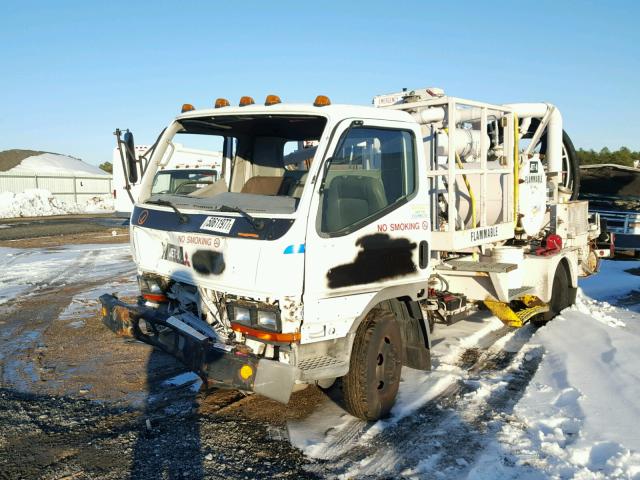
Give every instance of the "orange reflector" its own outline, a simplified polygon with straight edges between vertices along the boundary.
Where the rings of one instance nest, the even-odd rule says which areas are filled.
[[[215,108],[219,108],[226,107],[230,106],[230,102],[227,99],[223,98],[217,98],[214,105]]]
[[[300,339],[300,332],[292,333],[283,333],[269,332],[248,327],[240,324],[232,323],[232,330],[255,338],[267,341],[282,343],[289,343],[298,342]]]
[[[251,238],[259,238],[259,235],[254,233],[238,233],[239,238],[240,237]]]
[[[327,106],[331,105],[331,101],[330,101],[329,97],[322,95],[318,95],[315,100],[313,105],[317,107]]]
[[[183,113],[195,110],[195,107],[191,104],[183,104],[181,109],[181,113]]]
[[[251,366],[247,365],[243,365],[240,370],[240,375],[242,379],[246,380],[250,378],[253,374],[253,370]]]
[[[281,103],[281,100],[279,96],[275,95],[268,95],[266,98],[265,102],[265,106],[270,106],[272,105]]]
[[[167,301],[167,297],[163,294],[144,293],[143,295],[142,293],[142,297],[146,300],[154,302],[163,302]]]
[[[245,106],[255,104],[255,103],[252,97],[248,96],[244,96],[240,98],[239,106]]]
[[[104,306],[102,306],[101,310],[101,314],[103,317],[107,316],[108,312],[107,308]]]

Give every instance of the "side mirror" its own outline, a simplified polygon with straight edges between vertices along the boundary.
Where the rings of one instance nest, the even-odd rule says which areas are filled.
[[[138,182],[138,176],[137,161],[135,151],[135,147],[133,135],[131,132],[127,131],[124,135],[124,141],[126,162],[127,172],[128,178],[130,183],[134,184]]]

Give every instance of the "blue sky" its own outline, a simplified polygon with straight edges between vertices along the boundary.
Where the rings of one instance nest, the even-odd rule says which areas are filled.
[[[37,149],[74,155],[95,164],[111,159],[115,127],[132,129],[138,144],[150,143],[186,101],[200,107],[210,106],[218,95],[235,102],[243,95],[252,95],[259,102],[267,93],[278,93],[285,102],[311,102],[317,94],[328,94],[334,103],[369,104],[373,95],[411,88],[440,85],[451,95],[498,103],[522,101],[550,101],[561,107],[566,128],[577,147],[615,149],[623,145],[640,151],[640,129],[637,118],[640,107],[640,1],[627,1],[449,2],[301,1],[189,2],[1,1],[0,11],[0,150],[11,148]]]

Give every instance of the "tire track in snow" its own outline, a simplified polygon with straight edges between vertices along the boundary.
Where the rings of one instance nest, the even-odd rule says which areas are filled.
[[[476,456],[499,430],[502,421],[509,419],[512,410],[536,371],[540,360],[540,355],[529,355],[524,347],[535,331],[534,326],[526,326],[513,334],[506,342],[501,342],[512,329],[505,328],[494,331],[479,342],[480,347],[464,350],[457,365],[465,371],[465,375],[449,386],[438,396],[409,415],[396,422],[392,419],[382,422],[383,430],[372,436],[370,430],[380,430],[380,424],[371,424],[355,419],[335,434],[329,433],[326,448],[319,463],[311,467],[314,473],[351,478],[372,478],[405,476],[457,478],[466,472]]]
[[[78,259],[70,265],[59,272],[55,272],[49,277],[33,285],[37,289],[41,287],[53,288],[73,282],[73,277],[79,272],[85,269],[100,252],[99,250],[89,250],[82,253]]]

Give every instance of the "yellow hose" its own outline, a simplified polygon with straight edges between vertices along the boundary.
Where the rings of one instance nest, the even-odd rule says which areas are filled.
[[[513,114],[514,120],[514,150],[513,154],[514,160],[514,230],[518,232],[522,230],[518,228],[519,194],[519,165],[520,161],[519,156],[519,132],[518,117],[515,113]]]

